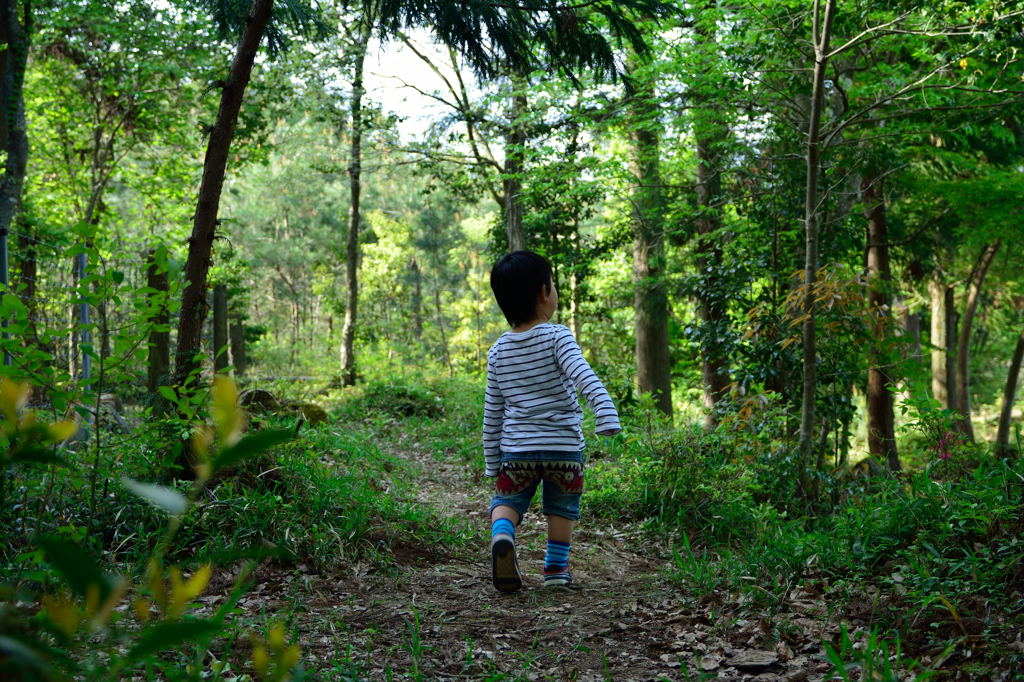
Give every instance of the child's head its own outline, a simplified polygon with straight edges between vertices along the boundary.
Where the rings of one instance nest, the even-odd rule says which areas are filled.
[[[543,257],[530,251],[522,250],[504,255],[492,268],[490,276],[490,284],[498,304],[509,323],[513,327],[534,321],[538,316],[538,306],[542,297],[546,300],[554,296],[551,264]]]

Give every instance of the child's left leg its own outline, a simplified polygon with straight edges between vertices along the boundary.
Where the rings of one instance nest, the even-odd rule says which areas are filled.
[[[573,580],[568,564],[572,535],[576,522],[579,518],[579,505],[581,494],[582,482],[575,477],[549,476],[544,479],[543,500],[544,511],[548,522],[548,538],[544,566],[544,587],[571,587]]]
[[[568,561],[571,545],[572,534],[575,524],[574,520],[553,514],[547,516],[548,526],[548,537],[544,565],[544,583],[545,587],[556,586],[569,586],[573,580],[568,569]]]

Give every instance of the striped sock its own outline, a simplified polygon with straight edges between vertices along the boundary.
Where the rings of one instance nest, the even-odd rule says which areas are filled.
[[[492,538],[499,533],[504,533],[510,535],[514,540],[515,536],[515,527],[511,520],[504,518],[500,518],[492,521]]]
[[[567,568],[568,558],[570,551],[570,543],[548,540],[545,561],[545,572],[559,571],[563,571]]]

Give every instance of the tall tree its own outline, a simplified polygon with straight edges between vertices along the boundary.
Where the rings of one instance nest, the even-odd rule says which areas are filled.
[[[929,291],[931,303],[931,327],[930,340],[932,348],[930,353],[932,397],[944,408],[952,410],[957,409],[955,358],[956,334],[956,313],[953,287],[945,282],[940,271],[935,271],[929,283]]]
[[[983,286],[990,267],[999,249],[1002,239],[997,239],[982,248],[968,281],[964,311],[960,321],[957,345],[956,386],[957,410],[960,416],[958,427],[963,434],[973,441],[974,435],[971,417],[970,386],[970,346],[972,327]]]
[[[350,104],[350,129],[351,133],[349,166],[350,200],[348,230],[346,241],[346,268],[347,298],[342,335],[341,364],[342,383],[348,387],[356,383],[355,347],[354,343],[359,299],[359,286],[358,273],[360,257],[359,246],[360,219],[362,145],[364,123],[362,107],[365,90],[363,85],[365,56],[373,25],[373,17],[364,15],[358,22],[354,38],[352,74],[352,90]]]
[[[0,57],[0,144],[6,157],[3,175],[0,181],[0,282],[5,288],[9,284],[8,261],[8,234],[17,213],[20,208],[29,150],[27,136],[23,87],[29,48],[32,12],[30,1],[23,4],[24,20],[19,18],[19,4],[17,0],[0,0],[0,43],[3,47]],[[9,364],[9,357],[5,353],[4,364]]]
[[[694,19],[695,51],[698,56],[698,71],[692,91],[692,128],[696,159],[695,178],[696,202],[698,214],[695,220],[698,282],[696,289],[697,311],[702,324],[701,361],[705,426],[710,429],[717,425],[720,402],[726,395],[730,381],[729,376],[727,342],[729,325],[724,283],[720,275],[723,266],[722,233],[723,174],[726,151],[725,146],[730,134],[728,119],[719,104],[724,78],[717,57],[717,29],[721,15],[715,0],[711,0]]]
[[[869,311],[872,319],[874,343],[869,355],[867,391],[867,424],[869,453],[885,459],[890,470],[897,471],[900,467],[895,437],[894,396],[895,383],[892,377],[888,355],[884,350],[892,323],[892,279],[889,249],[889,239],[884,192],[884,179],[877,174],[862,181],[863,214],[866,220],[866,261]]]
[[[1009,435],[1013,409],[1022,362],[1024,358],[1024,330],[1018,338],[1011,358],[1003,395],[1003,401],[998,426],[995,446],[996,454],[1000,456],[1008,456],[1011,451],[1009,444]]]
[[[804,468],[813,461],[815,418],[817,395],[817,372],[815,306],[815,285],[818,266],[818,239],[820,215],[819,181],[821,172],[822,135],[821,130],[825,88],[825,74],[831,57],[830,44],[836,9],[836,0],[824,0],[824,8],[819,0],[814,0],[812,19],[813,68],[811,83],[810,105],[808,112],[805,153],[806,178],[804,202],[804,263],[802,313],[804,318],[802,327],[803,367],[803,388],[799,437],[799,450]],[[802,481],[803,490],[809,491],[809,481]],[[801,476],[807,476],[802,469]]]
[[[221,99],[216,121],[209,135],[203,171],[185,269],[186,286],[183,291],[179,317],[174,382],[179,389],[184,389],[200,366],[199,359],[202,325],[206,315],[206,299],[207,277],[212,260],[212,246],[216,235],[217,217],[228,158],[228,154],[239,112],[257,53],[272,14],[274,0],[254,0],[246,18],[227,79],[221,84]],[[226,32],[228,23],[226,19],[223,26]]]
[[[633,244],[632,265],[634,292],[635,352],[638,388],[642,392],[652,394],[659,409],[671,417],[672,409],[668,330],[668,301],[665,279],[665,241],[663,217],[664,208],[660,167],[660,142],[661,132],[660,107],[655,96],[655,83],[651,73],[634,67],[630,77],[630,84],[626,102],[630,131],[633,172],[635,179],[632,201]]]

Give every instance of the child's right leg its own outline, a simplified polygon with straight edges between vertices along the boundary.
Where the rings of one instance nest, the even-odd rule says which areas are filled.
[[[518,568],[515,545],[515,529],[521,517],[519,513],[513,507],[505,505],[497,505],[491,510],[492,528],[491,555],[492,561],[492,582],[497,590],[508,593],[517,591],[522,585],[522,578]]]
[[[492,561],[492,582],[497,590],[507,593],[517,591],[523,584],[516,557],[515,540],[515,530],[529,506],[540,480],[538,472],[530,467],[523,468],[518,466],[513,462],[502,463],[495,485],[495,493],[490,506],[492,525],[491,557]]]

